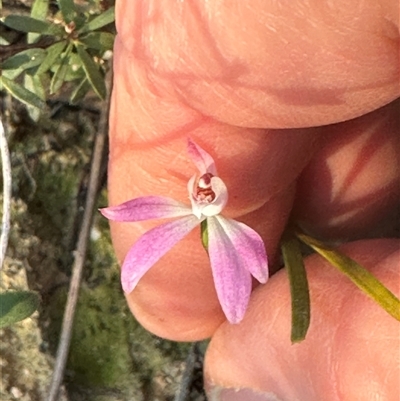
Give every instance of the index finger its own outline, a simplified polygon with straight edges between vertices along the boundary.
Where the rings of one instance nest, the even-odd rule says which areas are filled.
[[[204,114],[230,124],[249,127],[285,128],[323,125],[354,118],[387,104],[399,95],[398,5],[390,0],[358,0],[351,2],[321,2],[317,0],[298,2],[252,0],[248,1],[177,1],[173,0],[134,2],[128,0],[118,2],[117,19],[120,39],[132,59],[140,60],[145,65],[149,79],[159,87],[176,94],[186,103]]]

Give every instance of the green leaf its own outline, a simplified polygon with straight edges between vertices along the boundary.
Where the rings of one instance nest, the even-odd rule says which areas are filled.
[[[66,58],[64,57],[69,49],[67,49],[62,56],[55,64],[50,67],[50,70],[53,74],[54,80],[62,78],[61,84],[72,81],[77,80],[81,80],[86,77],[86,73],[83,68],[82,61],[80,57],[77,53],[70,51]],[[58,78],[54,78],[54,75],[58,76],[56,75],[61,74]]]
[[[114,22],[115,18],[115,7],[111,7],[93,19],[88,23],[84,26],[84,31],[91,31],[96,30],[113,22]]]
[[[49,70],[51,67],[55,62],[61,55],[67,45],[67,41],[62,41],[52,45],[48,48],[46,52],[46,56],[43,61],[38,70],[37,73],[39,75]]]
[[[25,82],[25,88],[31,91],[37,95],[38,97],[44,101],[46,100],[46,91],[40,76],[34,73],[33,75],[26,73],[24,78]]]
[[[60,8],[63,18],[66,23],[69,23],[74,20],[75,14],[74,4],[73,0],[58,0],[58,4]]]
[[[291,331],[291,341],[294,343],[304,340],[310,324],[310,302],[308,282],[305,268],[299,242],[297,239],[288,234],[284,236],[281,248],[284,262],[287,269],[290,287],[291,297],[292,320]]]
[[[209,244],[208,237],[208,228],[207,221],[206,219],[202,221],[200,226],[201,228],[201,238],[202,244],[206,251],[208,252],[208,242]]]
[[[82,43],[88,48],[99,50],[104,52],[104,51],[112,49],[114,43],[115,35],[107,32],[91,32],[78,40]]]
[[[89,55],[81,44],[77,44],[76,48],[80,57],[82,61],[82,64],[89,82],[96,93],[101,99],[105,99],[106,95],[106,88],[103,76],[100,74],[98,67],[90,55]]]
[[[30,16],[35,19],[40,20],[45,20],[45,19],[47,15],[49,3],[49,0],[35,0],[32,6],[31,12]],[[35,33],[29,33],[27,38],[29,44],[33,43],[42,35]]]
[[[70,100],[71,104],[75,104],[82,100],[86,94],[89,90],[91,86],[86,77],[85,77],[75,89],[72,94]]]
[[[0,328],[2,328],[11,325],[28,317],[35,311],[38,309],[40,302],[39,297],[36,293],[29,291],[9,291],[0,293]]]
[[[1,72],[2,76],[3,76],[9,79],[10,80],[14,80],[24,71],[23,68],[17,68],[19,69],[11,70],[5,70]]]
[[[83,14],[80,14],[80,13],[76,15],[74,19],[75,26],[75,30],[76,32],[80,31],[81,34],[84,30],[84,28],[87,23],[88,18]]]
[[[65,80],[65,77],[67,73],[67,69],[70,67],[63,61],[58,67],[55,72],[52,78],[50,85],[50,94],[54,94],[58,92],[62,86]]]
[[[79,81],[86,77],[85,71],[83,69],[81,65],[80,66],[78,69],[74,70],[70,68],[68,69],[64,80],[65,82],[69,82],[79,80]],[[77,83],[73,84],[76,85]]]
[[[63,25],[53,24],[55,23],[51,24],[50,24],[49,28],[44,32],[43,31],[43,35],[47,35],[60,37],[64,37],[66,33]]]
[[[67,71],[69,68],[69,57],[72,50],[72,44],[70,43],[67,48],[63,55],[59,57],[61,57],[61,61],[60,63],[57,67],[52,78],[50,85],[50,93],[53,94],[57,92],[61,87],[64,82]]]
[[[344,274],[358,287],[366,294],[376,301],[385,311],[397,320],[400,321],[400,300],[375,277],[367,270],[362,266],[352,259],[336,250],[331,248],[311,237],[302,233],[297,233],[298,238],[313,249],[331,264]]]
[[[35,19],[42,20],[46,18],[48,10],[49,2],[49,0],[35,0],[32,5],[31,12],[30,16]]]
[[[23,70],[34,67],[42,63],[46,55],[46,50],[39,48],[25,50],[14,55],[5,60],[2,65],[2,70],[15,69],[19,69]]]
[[[9,15],[3,19],[2,18],[3,23],[10,28],[18,31],[27,33],[31,32],[38,33],[43,35],[62,36],[65,34],[64,29],[60,26],[53,24],[46,21],[40,20],[26,16],[18,15]]]
[[[2,65],[3,70],[2,75],[10,80],[15,80],[23,71],[27,70],[32,69],[40,65],[46,55],[46,51],[42,49],[38,48],[36,49],[31,49],[23,51],[8,58]]]
[[[25,32],[32,32],[44,34],[50,28],[51,24],[45,21],[32,18],[27,16],[17,15],[9,15],[3,19],[3,23],[8,27],[18,31]]]
[[[46,107],[46,103],[43,101],[36,95],[22,86],[13,81],[8,79],[4,75],[0,77],[0,82],[4,87],[11,95],[25,104],[33,106],[44,109]]]
[[[24,79],[24,87],[28,90],[34,93],[43,100],[45,100],[45,90],[39,76],[36,74],[33,75],[25,74]],[[28,113],[33,121],[37,122],[40,119],[41,109],[33,106],[27,105]]]

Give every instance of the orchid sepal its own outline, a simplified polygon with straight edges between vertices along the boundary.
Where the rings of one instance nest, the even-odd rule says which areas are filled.
[[[139,281],[148,270],[177,243],[182,239],[199,224],[198,220],[194,215],[189,215],[177,220],[167,222],[148,231],[140,237],[138,241],[131,247],[126,256],[121,269],[121,281],[124,292],[128,294],[133,291]]]
[[[158,196],[146,196],[133,199],[116,206],[99,209],[102,214],[107,218],[114,221],[125,222],[134,222],[154,219],[180,217],[192,214],[191,208],[185,204],[168,197]]]

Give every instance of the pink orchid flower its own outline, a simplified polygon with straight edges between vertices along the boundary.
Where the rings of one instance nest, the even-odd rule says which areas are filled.
[[[180,218],[156,227],[143,234],[129,251],[122,265],[121,279],[124,292],[129,294],[148,270],[177,243],[206,219],[208,236],[208,251],[217,295],[224,313],[230,323],[237,323],[241,321],[245,313],[249,300],[252,287],[251,274],[262,284],[268,280],[268,267],[266,251],[260,235],[243,223],[219,215],[228,201],[228,191],[223,181],[218,176],[213,158],[193,141],[188,140],[188,153],[200,173],[189,180],[188,189],[191,206],[185,204],[168,197],[158,196],[148,196],[136,198],[116,206],[101,209],[100,212],[108,219],[121,222],[134,222],[162,218]]]

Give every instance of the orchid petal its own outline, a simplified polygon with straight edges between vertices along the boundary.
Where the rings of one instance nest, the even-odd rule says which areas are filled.
[[[188,153],[194,163],[200,172],[201,175],[208,173],[210,173],[213,175],[217,175],[214,159],[210,155],[194,142],[190,139],[188,139],[188,148],[187,146]]]
[[[100,212],[107,218],[114,221],[127,222],[133,222],[152,219],[165,218],[179,217],[191,214],[192,213],[191,208],[186,205],[171,198],[159,196],[147,196],[133,199],[119,205],[100,209]]]
[[[266,283],[268,279],[268,259],[263,241],[259,234],[251,228],[240,222],[231,219],[227,219],[221,216],[216,216],[217,219],[232,243],[233,248],[237,251],[238,257],[242,259],[244,267],[261,283]]]
[[[238,257],[238,253],[232,243],[230,238],[217,217],[211,217],[207,219],[208,229],[208,249],[217,295],[224,313],[230,323],[238,323],[242,320],[248,305],[252,286],[250,273],[244,268],[242,258]]]
[[[144,234],[132,247],[129,251],[123,263],[122,267],[121,276],[122,286],[125,293],[129,293],[134,289],[138,282],[149,269],[177,243],[201,222],[194,215],[190,215],[177,220],[170,221],[154,228]]]

